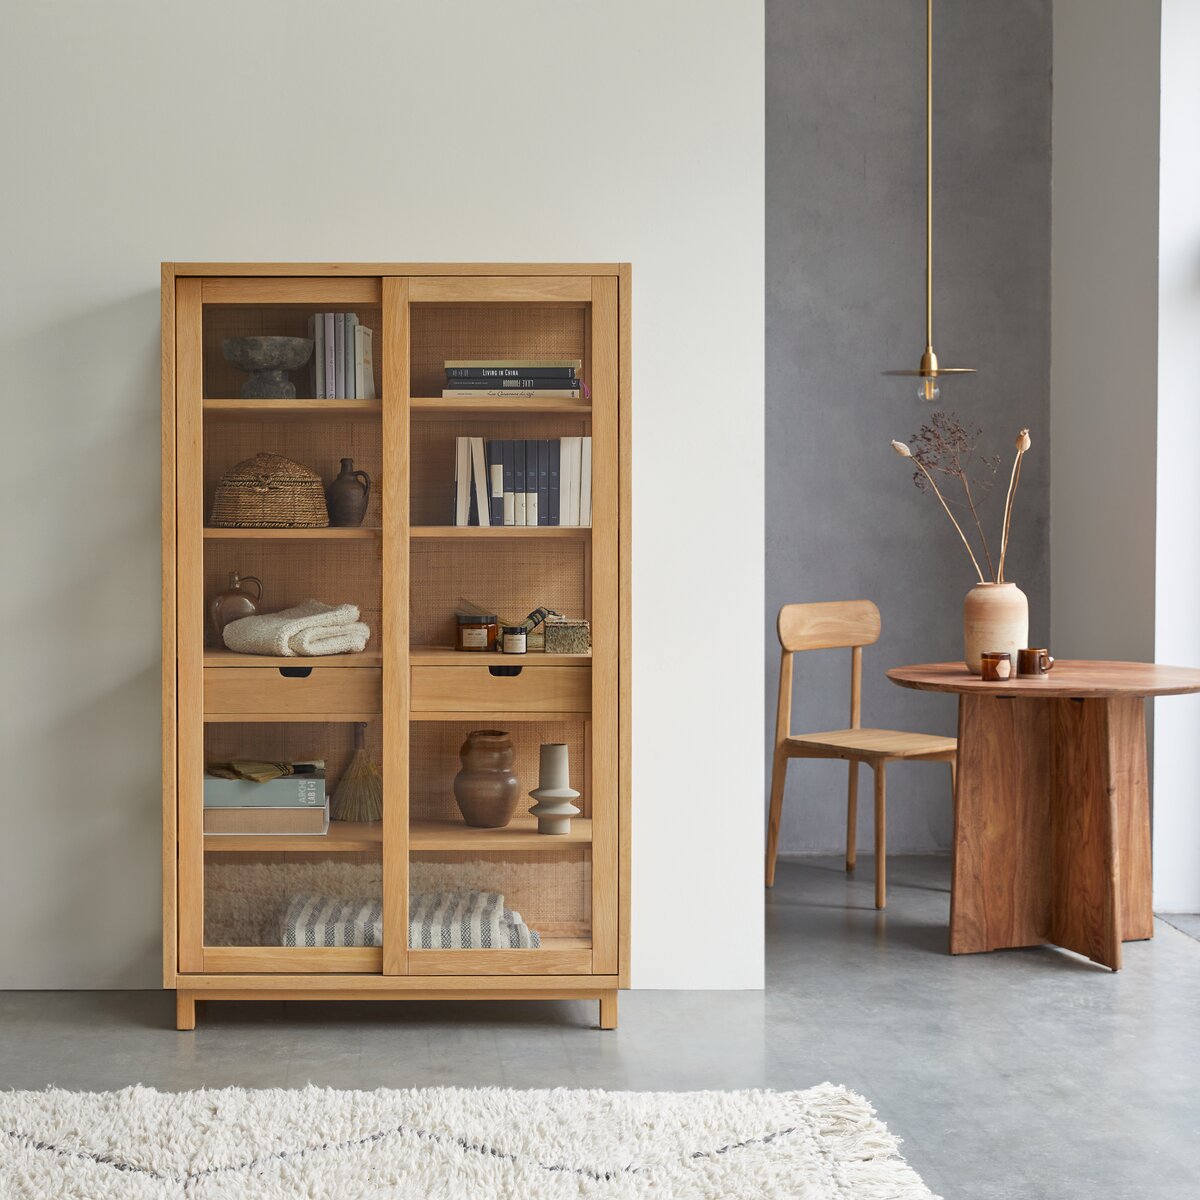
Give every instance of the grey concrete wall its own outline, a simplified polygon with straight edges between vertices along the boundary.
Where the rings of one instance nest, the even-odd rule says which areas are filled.
[[[933,408],[918,403],[912,381],[883,378],[882,369],[915,365],[923,344],[923,202],[924,6],[916,0],[767,0],[766,630],[767,710],[774,713],[778,653],[773,614],[785,602],[870,596],[883,611],[883,638],[865,653],[863,724],[954,733],[953,701],[898,689],[883,677],[887,666],[961,656],[961,601],[974,575],[953,530],[930,496],[918,494],[888,440],[912,435]],[[1050,0],[960,0],[935,7],[935,343],[944,364],[975,366],[979,375],[947,385],[940,405],[985,428],[987,452],[1004,452],[1006,473],[1016,429],[1029,425],[1035,444],[1024,468],[1007,573],[1030,595],[1031,640],[1049,639],[1049,468],[1051,19]],[[897,765],[889,772],[889,847],[893,852],[947,847],[952,829],[948,772],[939,766]],[[844,838],[845,766],[809,762],[791,769],[781,843],[785,853],[838,849]],[[799,658],[795,692],[796,729],[843,726],[848,702],[849,652],[823,652]],[[1005,481],[1000,480],[987,507],[986,529],[997,531]],[[860,804],[859,844],[870,843],[870,804]]]

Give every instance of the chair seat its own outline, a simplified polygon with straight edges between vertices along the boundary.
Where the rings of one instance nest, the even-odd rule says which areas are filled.
[[[829,731],[788,737],[784,744],[788,757],[823,757],[869,761],[892,759],[949,759],[955,756],[957,745],[956,738],[892,730],[860,728]]]

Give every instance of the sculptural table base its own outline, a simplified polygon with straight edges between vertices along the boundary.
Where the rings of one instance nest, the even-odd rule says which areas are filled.
[[[1121,965],[1122,942],[1152,938],[1150,839],[1144,700],[1136,695],[1081,699],[960,693],[950,952],[960,954],[1053,943],[1118,971]]]

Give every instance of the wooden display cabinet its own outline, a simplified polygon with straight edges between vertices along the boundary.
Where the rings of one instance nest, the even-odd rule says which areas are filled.
[[[629,390],[630,268],[612,264],[170,264],[163,264],[163,798],[164,987],[176,990],[178,1028],[193,1029],[197,999],[595,998],[603,1029],[616,1026],[616,994],[629,980]],[[327,835],[203,835],[203,764],[222,757],[324,757],[330,793],[353,754],[353,724],[366,723],[366,748],[383,772],[384,816],[379,824],[332,822]],[[456,528],[451,511],[454,437],[556,437],[582,434],[593,437],[592,527]],[[221,356],[222,339],[245,334],[306,334],[309,315],[350,310],[374,330],[376,400],[315,399],[304,367],[295,400],[238,400],[243,376]],[[342,456],[373,476],[371,502],[362,528],[236,529],[206,527],[215,488],[225,470],[260,451],[282,454],[331,479]],[[539,835],[524,799],[512,824],[496,831],[467,827],[450,791],[465,733],[480,727],[504,727],[512,735],[523,792],[536,786],[538,746],[566,741],[582,813],[565,838]],[[313,659],[272,658],[230,653],[207,630],[206,603],[233,571],[262,578],[264,612],[313,598],[356,604],[373,632],[366,652]],[[500,890],[542,938],[537,950],[416,950],[407,939],[410,892],[456,887]],[[542,605],[592,621],[590,655],[505,657],[452,651],[454,609],[463,596],[515,617]],[[441,398],[445,358],[581,358],[590,399]],[[315,889],[376,899],[382,908],[382,946],[285,948],[280,920],[290,895]]]

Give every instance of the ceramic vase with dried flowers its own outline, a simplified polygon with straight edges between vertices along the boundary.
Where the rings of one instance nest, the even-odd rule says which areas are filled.
[[[1020,431],[1015,441],[1015,454],[1004,509],[998,561],[994,561],[976,508],[999,468],[999,459],[975,455],[981,431],[968,429],[952,415],[936,412],[909,444],[894,439],[891,444],[895,453],[915,463],[914,482],[921,491],[932,491],[949,517],[968,554],[979,580],[965,598],[963,615],[964,659],[969,671],[980,674],[982,652],[1007,651],[1017,661],[1017,650],[1028,644],[1028,599],[1018,586],[1004,578],[1015,494],[1018,487],[1023,456],[1032,447],[1028,428]],[[989,573],[986,577],[971,543],[936,478],[958,486],[964,499],[952,502],[971,518]]]

